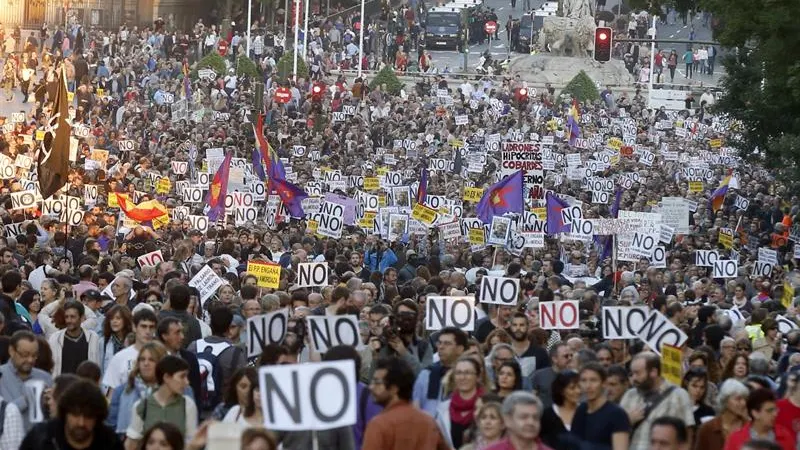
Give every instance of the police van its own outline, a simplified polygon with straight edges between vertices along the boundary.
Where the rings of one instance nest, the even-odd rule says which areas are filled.
[[[467,18],[471,9],[481,4],[481,0],[456,0],[443,6],[434,7],[428,10],[424,24],[425,32],[425,42],[426,48],[442,48],[462,50],[462,45],[465,37]]]

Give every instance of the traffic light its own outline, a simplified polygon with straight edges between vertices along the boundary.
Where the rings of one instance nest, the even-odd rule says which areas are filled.
[[[312,101],[317,102],[321,102],[324,95],[324,92],[326,87],[324,83],[320,82],[316,82],[312,85],[311,94]]]
[[[517,101],[520,105],[525,104],[528,102],[528,89],[524,87],[520,88],[518,88],[514,93]]]
[[[594,60],[601,62],[607,62],[611,59],[612,39],[612,29],[608,27],[599,27],[595,29],[594,50]]]

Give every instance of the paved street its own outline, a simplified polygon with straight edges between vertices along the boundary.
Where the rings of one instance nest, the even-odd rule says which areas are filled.
[[[512,60],[523,55],[512,51],[509,55],[505,25],[509,17],[520,18],[526,11],[522,8],[523,0],[518,0],[516,8],[512,8],[509,0],[485,0],[484,4],[489,8],[494,8],[499,18],[499,39],[486,44],[471,45],[468,57],[468,68],[473,72],[482,53],[488,49],[495,59],[503,59],[509,56]],[[685,26],[679,17],[670,17],[669,24],[657,24],[657,37],[664,39],[689,39],[693,27],[695,32],[694,41],[712,41],[712,33],[710,28],[703,25],[703,20],[701,16],[697,16],[693,21],[688,21]],[[430,50],[434,65],[441,71],[448,69],[452,72],[462,72],[464,56],[453,50]],[[680,64],[676,76],[676,84],[693,84],[716,85],[721,75],[721,70],[716,70],[714,75],[696,74],[691,81],[685,75]],[[663,48],[677,48],[679,55],[686,49],[681,45],[664,43]],[[619,4],[619,0],[608,0],[605,9],[609,10]],[[532,8],[537,9],[543,4],[545,0],[531,0]],[[722,69],[718,63],[718,69]]]

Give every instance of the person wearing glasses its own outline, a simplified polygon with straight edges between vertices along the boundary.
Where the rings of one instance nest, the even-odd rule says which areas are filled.
[[[452,368],[468,347],[468,335],[457,327],[445,327],[439,334],[437,342],[437,352],[439,356],[439,362],[433,364],[419,373],[414,384],[412,398],[415,405],[429,414],[435,416],[439,403],[444,400],[444,390],[443,381],[448,370]]]
[[[437,409],[436,422],[450,447],[459,448],[464,444],[464,434],[474,422],[477,402],[484,392],[484,388],[480,385],[481,373],[482,369],[480,364],[468,357],[462,357],[456,364],[453,370],[453,379],[454,389],[450,398],[440,403]]]

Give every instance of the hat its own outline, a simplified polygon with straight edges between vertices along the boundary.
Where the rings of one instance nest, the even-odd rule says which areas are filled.
[[[81,300],[92,300],[96,301],[102,299],[102,295],[101,292],[95,289],[91,289],[84,291],[80,296]]]
[[[407,250],[406,254],[406,258],[409,258],[413,256],[415,256],[418,254],[412,249],[408,250]]]
[[[189,231],[188,235],[191,236],[202,236],[203,234],[200,230],[194,229],[190,231]]]

